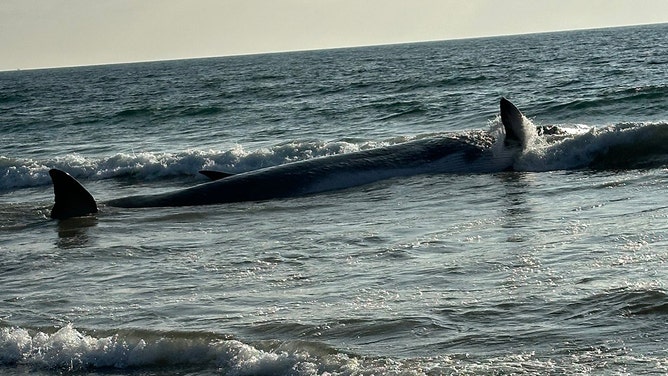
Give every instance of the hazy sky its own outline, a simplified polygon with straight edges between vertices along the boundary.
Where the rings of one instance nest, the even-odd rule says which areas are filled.
[[[170,59],[394,43],[599,27],[668,22],[668,0],[0,0],[0,70]]]

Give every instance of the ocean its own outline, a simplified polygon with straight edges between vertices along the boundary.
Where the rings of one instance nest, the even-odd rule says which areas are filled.
[[[668,94],[668,24],[356,48],[68,68],[0,72],[0,374],[185,375],[615,375],[668,373]],[[418,174],[304,197],[204,206],[126,209],[102,205],[96,215],[60,221],[48,217],[54,200],[49,168],[63,169],[79,180],[99,202],[129,195],[159,193],[207,182],[200,169],[238,173],[303,160],[385,147],[413,140],[490,129],[498,124],[499,98],[510,98],[536,126],[559,131],[535,138],[515,160],[512,170],[494,173]]]

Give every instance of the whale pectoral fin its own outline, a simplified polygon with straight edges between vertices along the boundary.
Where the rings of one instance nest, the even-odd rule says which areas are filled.
[[[528,137],[526,128],[524,122],[524,116],[520,110],[506,98],[502,97],[500,101],[500,108],[501,120],[504,126],[505,134],[505,145],[517,144],[522,146],[526,146],[526,141]]]
[[[56,169],[52,169],[48,172],[54,185],[55,202],[50,215],[52,219],[64,219],[92,214],[98,212],[97,204],[92,196],[79,182],[66,172]]]
[[[218,171],[210,170],[200,170],[199,173],[204,175],[213,181],[218,180],[229,177],[234,175],[235,174]]]

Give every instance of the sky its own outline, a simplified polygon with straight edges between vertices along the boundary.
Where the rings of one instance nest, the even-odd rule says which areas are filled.
[[[26,69],[219,56],[441,40],[476,37],[668,22],[668,0],[0,0],[0,70]]]

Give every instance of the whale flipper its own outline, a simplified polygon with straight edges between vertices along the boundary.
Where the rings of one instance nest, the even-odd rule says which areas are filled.
[[[204,175],[213,181],[218,180],[229,177],[234,175],[235,174],[218,171],[212,170],[201,170],[197,172],[201,173],[200,174]]]
[[[63,171],[56,169],[52,169],[48,172],[54,185],[55,202],[50,215],[52,219],[63,219],[91,214],[98,212],[97,204],[92,196],[75,178]]]
[[[524,124],[525,117],[517,107],[504,97],[502,97],[500,101],[500,108],[501,120],[504,126],[505,134],[505,144],[508,146],[514,144],[518,144],[524,147],[529,137],[527,129]]]

